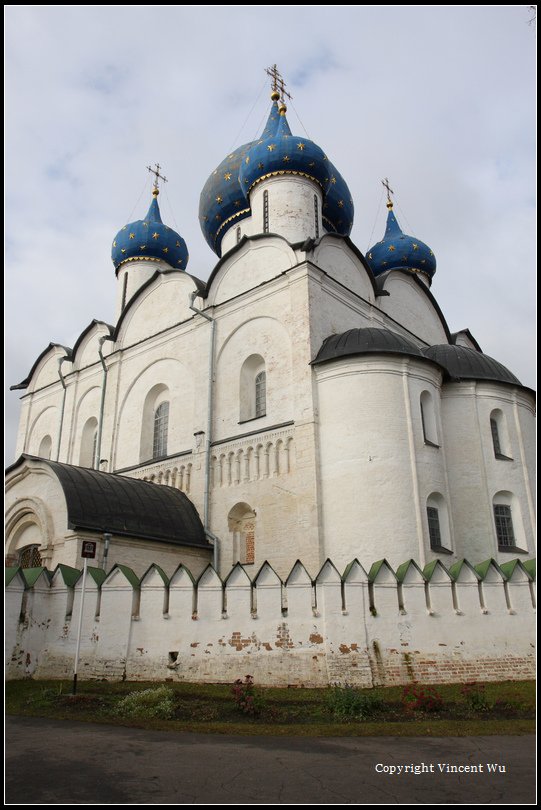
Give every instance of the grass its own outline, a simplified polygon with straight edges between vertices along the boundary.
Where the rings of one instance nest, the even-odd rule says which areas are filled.
[[[6,709],[9,714],[104,723],[157,730],[186,731],[215,734],[301,736],[471,736],[533,733],[535,724],[535,684],[531,681],[505,682],[480,684],[475,687],[476,700],[461,684],[437,686],[443,701],[438,711],[412,710],[403,700],[404,687],[377,688],[371,690],[278,688],[255,688],[260,708],[256,717],[240,713],[232,694],[232,684],[167,683],[173,707],[168,719],[150,716],[119,716],[119,708],[128,695],[150,689],[163,690],[160,683],[91,681],[79,682],[77,696],[71,696],[71,681],[49,681],[17,680],[6,683]]]

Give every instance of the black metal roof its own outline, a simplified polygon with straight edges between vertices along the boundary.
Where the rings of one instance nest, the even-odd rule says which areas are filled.
[[[313,365],[346,356],[370,353],[379,353],[402,354],[425,359],[423,353],[414,343],[404,336],[385,329],[373,327],[351,329],[343,333],[329,336],[324,340],[316,358],[312,361]]]
[[[424,349],[425,356],[437,363],[445,369],[450,379],[457,380],[464,380],[468,379],[493,381],[522,386],[521,382],[503,365],[489,356],[469,347],[454,345],[441,344]]]
[[[211,548],[205,536],[203,525],[194,505],[185,494],[174,488],[119,475],[84,468],[31,456],[24,454],[8,470],[12,469],[26,459],[39,461],[51,468],[61,484],[66,501],[68,516],[68,528],[89,530],[171,543],[183,546],[195,546]]]

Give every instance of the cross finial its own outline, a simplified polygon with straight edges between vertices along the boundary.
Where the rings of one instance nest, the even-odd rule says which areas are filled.
[[[384,178],[386,179],[381,181],[387,192],[387,207],[390,211],[393,207],[393,203],[390,195],[395,193],[394,192],[390,187],[389,183],[388,178]]]
[[[272,89],[271,100],[276,100],[281,99],[283,106],[284,104],[284,96],[291,100],[292,98],[291,94],[285,89],[285,82],[278,69],[276,64],[275,64],[269,68],[265,68],[266,72],[270,77],[272,82]]]
[[[167,178],[160,173],[161,166],[157,162],[155,165],[155,169],[151,168],[151,166],[147,166],[148,171],[154,174],[155,176],[153,192],[152,191],[153,196],[157,197],[159,193],[158,179],[162,179],[164,183],[167,182]]]

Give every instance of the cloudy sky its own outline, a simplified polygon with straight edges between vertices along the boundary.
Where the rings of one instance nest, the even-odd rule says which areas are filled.
[[[6,10],[6,272],[6,386],[23,380],[37,356],[50,341],[71,346],[93,318],[112,322],[117,288],[109,248],[119,227],[144,215],[151,195],[147,164],[159,161],[169,181],[160,200],[164,220],[182,233],[190,250],[189,272],[206,280],[216,260],[202,237],[197,220],[199,194],[209,174],[230,150],[258,135],[270,104],[264,67],[277,63],[294,98],[287,116],[294,134],[307,134],[323,148],[350,185],[356,210],[352,239],[363,252],[383,235],[385,215],[380,178],[388,176],[396,195],[395,211],[403,229],[430,244],[439,264],[432,288],[453,331],[469,326],[484,351],[508,366],[527,385],[534,387],[535,211],[535,32],[527,6],[226,6],[8,6]],[[18,393],[7,394],[6,458],[12,460],[18,414]]]

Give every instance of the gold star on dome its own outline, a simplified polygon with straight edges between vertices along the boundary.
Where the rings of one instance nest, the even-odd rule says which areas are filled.
[[[223,199],[219,194],[215,199],[217,203],[221,204],[223,200]]]
[[[271,152],[275,150],[276,148],[276,144],[271,144],[267,146],[267,149]]]
[[[230,172],[226,172],[224,175],[224,179],[227,181],[229,181],[231,179],[232,175]]]
[[[123,230],[127,230],[127,227],[129,226],[125,226],[121,229]]]
[[[115,239],[113,242],[113,247],[116,247],[117,245],[117,243]]]
[[[433,258],[434,255],[431,249],[430,252],[430,256],[432,256]]]
[[[308,164],[309,167],[314,167],[315,165],[315,161],[314,163],[313,161]]]
[[[390,251],[395,251],[396,249],[394,245],[390,245],[388,249]]]
[[[414,243],[412,243],[413,250],[418,250],[419,248],[418,244]]]
[[[288,155],[285,155],[283,158],[283,162],[287,162],[286,163],[290,161],[290,159]]]
[[[325,155],[323,155],[323,159],[324,161],[328,161],[328,157]]]
[[[134,234],[133,232],[129,234],[129,238],[131,239],[135,239],[135,232]]]
[[[181,244],[178,240],[176,243],[176,247],[181,247]]]
[[[339,200],[338,205],[341,208],[345,207],[344,206],[344,202],[343,200]]]
[[[372,253],[369,253],[368,255],[368,259],[372,260]]]
[[[304,151],[305,147],[305,144],[301,142],[297,144],[297,148],[301,150],[302,151]]]
[[[238,200],[234,200],[236,201],[234,203],[235,207],[239,207],[241,204],[242,203]]]
[[[422,264],[426,263],[426,260],[424,259],[422,260],[421,261]]]
[[[263,142],[263,140],[259,140],[257,143],[257,145],[261,145]]]
[[[217,174],[217,170],[216,170],[213,172],[213,176],[215,176]]]
[[[263,168],[264,170],[264,164],[260,162],[259,164],[258,162],[258,169],[262,170]]]
[[[335,177],[333,175],[331,178],[331,184],[336,184],[336,182],[337,182]]]
[[[382,261],[381,265],[384,266],[388,265],[387,264],[387,262],[386,261]]]
[[[245,163],[246,165],[249,164],[250,160],[250,158],[248,155],[245,159]]]
[[[233,159],[235,158],[235,154],[233,153],[228,156],[229,159]]]
[[[153,239],[157,239],[159,238],[159,234],[158,232],[154,232],[152,236]]]
[[[146,249],[146,245],[140,245],[140,250],[142,250]]]
[[[165,247],[163,250],[163,252],[167,254],[169,251],[168,247]]]
[[[148,226],[148,222],[145,221],[141,224],[144,226]]]
[[[182,264],[183,260],[182,259],[178,259],[177,262],[177,264]]]
[[[208,221],[208,216],[205,215],[203,218],[203,221],[206,222]]]
[[[215,217],[216,220],[219,221],[222,219],[221,215],[217,214]]]
[[[123,253],[127,252],[126,251],[126,249],[122,248],[121,251]]]

